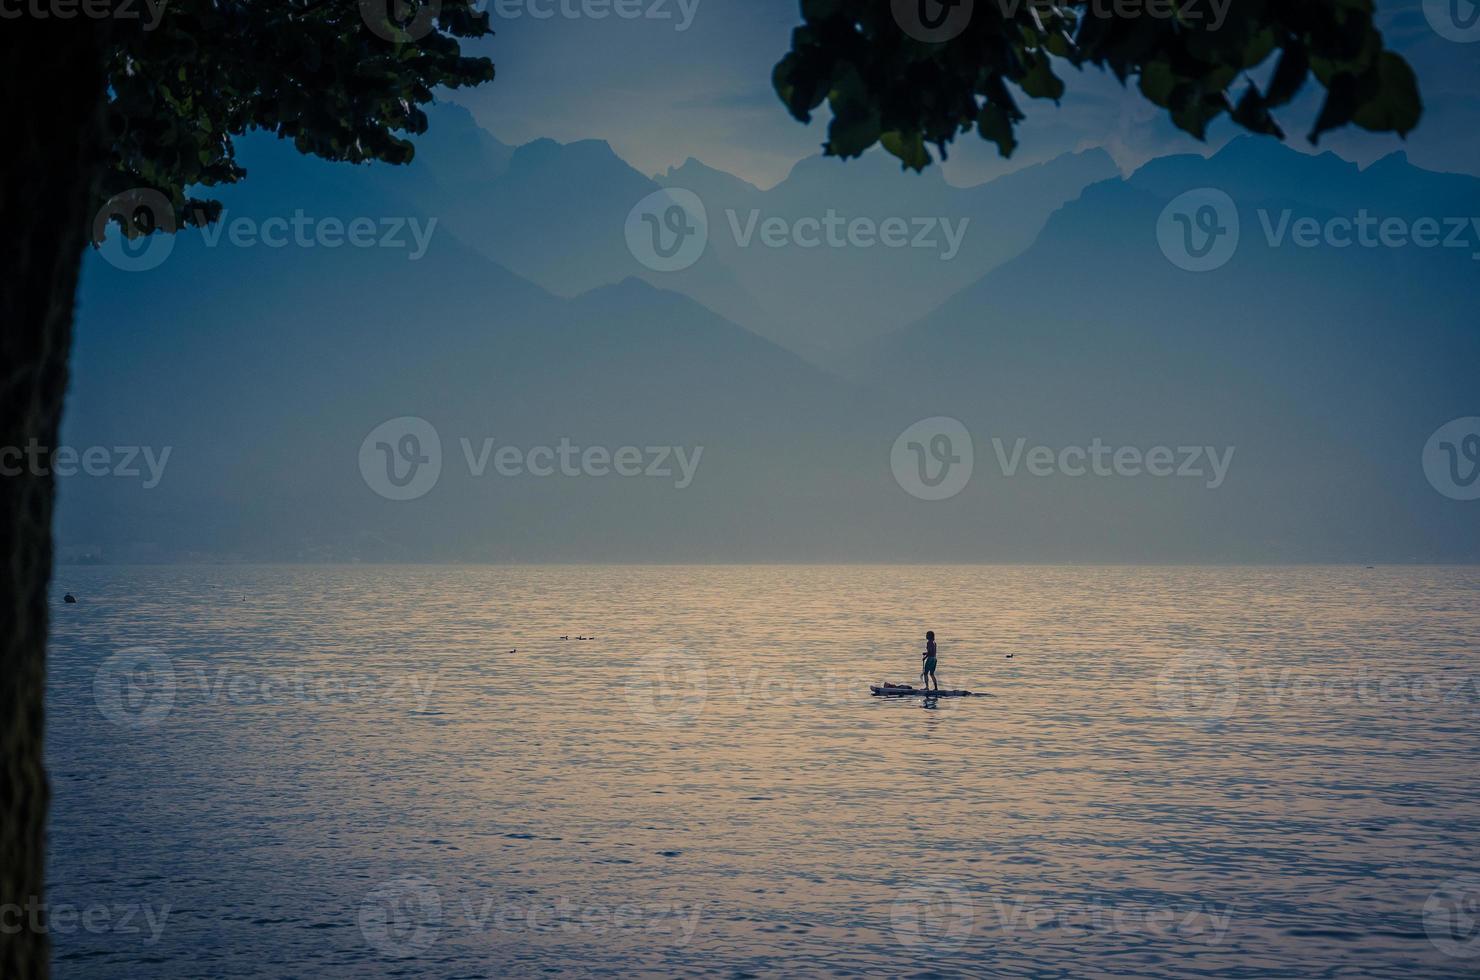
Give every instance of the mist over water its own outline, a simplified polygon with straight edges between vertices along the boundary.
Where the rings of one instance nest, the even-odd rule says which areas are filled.
[[[73,910],[54,931],[58,977],[530,975],[557,965],[580,973],[941,975],[963,970],[1003,974],[1459,975],[1479,954],[1466,878],[1480,868],[1476,660],[1480,572],[1473,568],[767,567],[152,566],[60,569],[50,665],[51,908]],[[938,632],[941,684],[992,695],[937,703],[869,698],[868,683],[914,680],[924,629]]]

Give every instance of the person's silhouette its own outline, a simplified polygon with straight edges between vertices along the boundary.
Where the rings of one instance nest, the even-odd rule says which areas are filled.
[[[935,675],[937,664],[937,648],[934,631],[926,631],[926,649],[922,654],[923,663],[922,674],[926,689],[930,688],[931,681],[933,682],[936,690],[939,690],[939,682]]]

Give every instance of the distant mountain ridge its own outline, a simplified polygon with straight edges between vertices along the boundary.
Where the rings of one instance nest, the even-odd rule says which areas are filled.
[[[952,188],[936,173],[906,175],[882,152],[848,163],[816,157],[801,161],[784,181],[766,191],[694,160],[651,179],[629,166],[602,140],[563,144],[540,139],[491,158],[477,178],[439,161],[445,147],[474,144],[474,122],[464,109],[440,106],[431,126],[442,140],[420,151],[411,171],[421,167],[428,178],[408,181],[409,193],[477,251],[558,295],[571,296],[633,276],[688,295],[723,316],[832,370],[844,367],[855,343],[916,319],[992,267],[1027,247],[1051,212],[1089,184],[1117,173],[1111,159],[1100,151],[1069,155],[974,188]],[[709,245],[695,265],[677,272],[657,272],[643,265],[629,250],[623,229],[631,208],[661,187],[683,188],[697,194],[709,214]],[[825,220],[831,211],[843,220],[948,221],[962,232],[958,250],[938,233],[922,248],[912,227],[908,247],[771,247],[757,229],[763,221],[801,222]]]
[[[988,274],[912,326],[894,332],[876,352],[870,384],[930,395],[916,400],[916,412],[957,416],[988,437],[1063,445],[1101,436],[1129,444],[1238,446],[1228,485],[1211,494],[1145,481],[1106,482],[1101,503],[1125,521],[1118,527],[1084,505],[1085,484],[1061,480],[1011,481],[995,489],[1003,548],[1024,548],[1033,540],[1078,540],[1081,549],[1108,556],[1135,552],[1177,553],[1176,541],[1219,542],[1214,551],[1234,560],[1475,559],[1480,556],[1480,524],[1428,484],[1418,460],[1430,433],[1451,419],[1480,414],[1480,338],[1473,312],[1480,300],[1480,271],[1470,249],[1297,245],[1288,235],[1272,246],[1264,225],[1306,219],[1318,224],[1359,214],[1412,219],[1480,215],[1480,179],[1424,172],[1392,157],[1363,171],[1331,155],[1307,156],[1269,142],[1245,138],[1209,159],[1176,156],[1151,162],[1127,179],[1101,182],[1056,213],[1031,249]],[[1239,243],[1225,265],[1205,272],[1185,272],[1159,246],[1158,224],[1181,195],[1204,188],[1227,192],[1238,212]]]
[[[1451,561],[1480,559],[1480,521],[1428,483],[1419,459],[1427,437],[1446,421],[1477,414],[1476,266],[1468,250],[1270,246],[1262,233],[1259,209],[1323,221],[1365,209],[1389,217],[1480,213],[1480,180],[1427,173],[1392,157],[1364,170],[1270,144],[1234,143],[1213,158],[1174,157],[1075,189],[1098,163],[1067,157],[1030,176],[1033,213],[1057,192],[1068,196],[1036,234],[1015,218],[1007,257],[902,327],[882,333],[849,382],[817,365],[829,345],[772,324],[788,343],[714,311],[731,300],[794,304],[788,323],[804,325],[892,290],[921,302],[950,283],[917,255],[877,252],[808,257],[801,249],[733,250],[718,241],[685,273],[636,275],[621,229],[633,197],[659,189],[599,144],[507,146],[473,132],[442,131],[455,161],[427,152],[408,168],[339,166],[304,157],[265,135],[243,142],[248,181],[224,190],[225,227],[179,233],[156,269],[127,273],[93,253],[85,261],[64,438],[68,446],[170,449],[161,481],[70,475],[60,481],[59,540],[72,552],[110,560],[565,561]],[[726,210],[896,213],[888,168],[866,157],[854,178],[836,182],[832,163],[806,162],[784,183],[764,192],[692,161],[668,173]],[[1216,451],[1228,469],[1218,480],[1035,473],[1014,459],[1088,447],[1094,439],[1114,448]],[[441,476],[413,500],[388,499],[362,469],[371,434],[384,423],[414,415],[440,435]],[[1229,194],[1242,235],[1224,264],[1203,273],[1179,267],[1157,231],[1183,193],[1209,188]],[[942,416],[961,421],[974,441],[975,472],[957,496],[925,501],[895,441],[917,421]],[[601,476],[502,476],[488,466],[497,452],[566,444],[608,454]],[[973,190],[922,180],[910,200],[922,213],[1006,214],[1017,192],[1010,176]],[[621,448],[685,450],[693,478],[612,475],[610,455]],[[302,218],[308,244],[272,243],[268,223]],[[535,277],[562,276],[570,295],[552,293]],[[590,186],[593,197],[573,204],[569,188]],[[818,285],[837,262],[850,275]],[[507,248],[519,270],[488,256]],[[929,437],[904,452],[937,451]]]

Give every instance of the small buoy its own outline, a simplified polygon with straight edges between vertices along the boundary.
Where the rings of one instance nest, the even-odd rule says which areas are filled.
[[[75,604],[77,601],[76,597],[70,593],[66,593],[63,600],[67,604]]]

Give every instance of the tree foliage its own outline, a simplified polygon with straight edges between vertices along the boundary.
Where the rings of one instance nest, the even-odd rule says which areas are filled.
[[[487,58],[463,56],[459,40],[491,35],[488,13],[475,10],[475,0],[168,0],[155,24],[118,22],[109,50],[106,140],[110,150],[94,207],[141,187],[159,192],[173,205],[173,215],[155,215],[147,208],[112,216],[130,237],[216,219],[219,202],[186,197],[189,189],[234,183],[246,175],[235,159],[234,138],[258,128],[292,140],[297,150],[335,161],[406,163],[414,156],[412,137],[428,128],[423,106],[440,86],[454,88],[492,80],[495,68]]]
[[[791,50],[774,68],[773,86],[793,116],[806,123],[825,100],[832,114],[825,152],[853,158],[878,143],[914,170],[929,165],[928,143],[945,156],[949,142],[973,128],[1008,157],[1016,147],[1015,126],[1025,118],[1017,97],[1059,100],[1066,87],[1056,68],[1094,66],[1111,72],[1124,84],[1135,83],[1144,97],[1167,111],[1174,125],[1202,140],[1211,121],[1225,114],[1245,129],[1284,138],[1274,111],[1290,103],[1312,75],[1325,92],[1324,102],[1308,133],[1313,143],[1325,132],[1351,123],[1370,130],[1406,134],[1418,121],[1422,107],[1414,74],[1404,59],[1385,48],[1369,0],[1196,0],[801,0],[804,24],[793,31]]]

